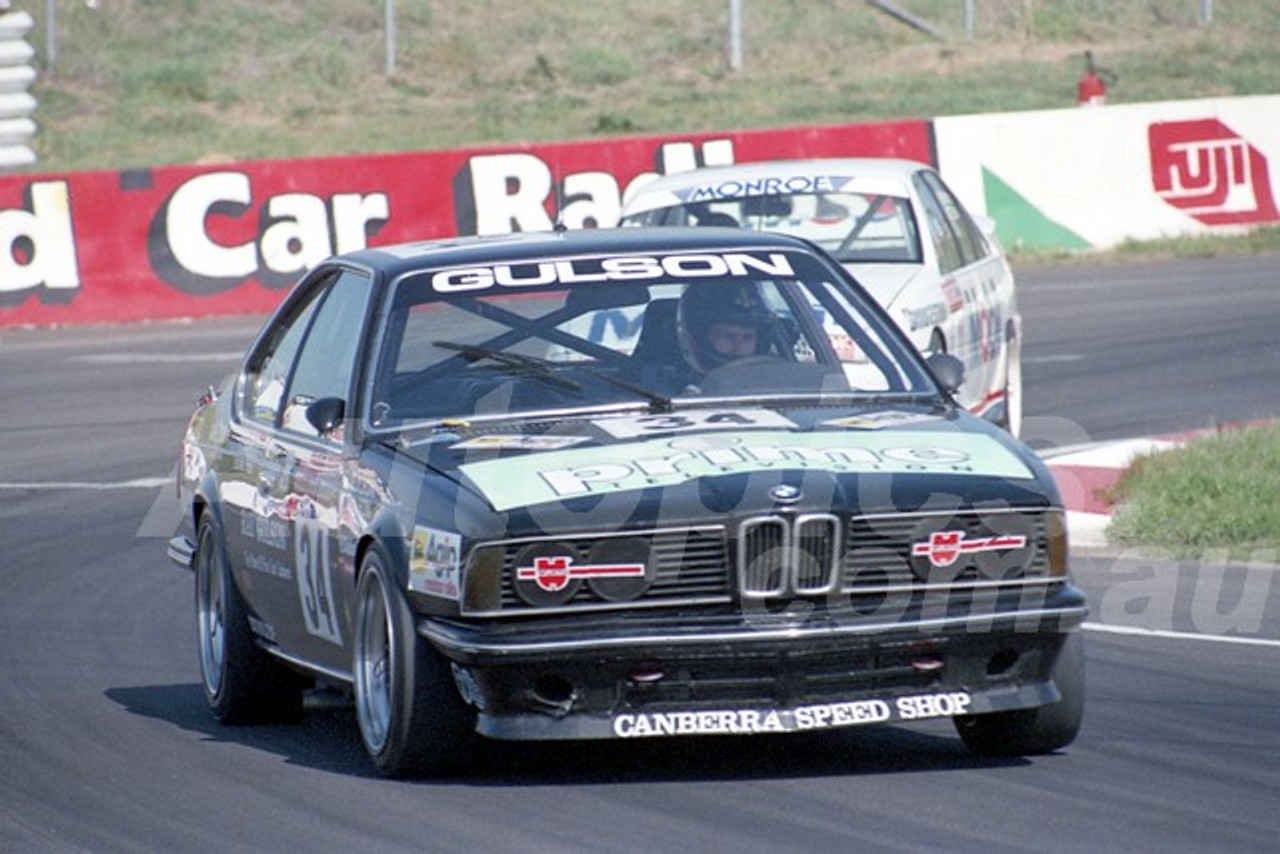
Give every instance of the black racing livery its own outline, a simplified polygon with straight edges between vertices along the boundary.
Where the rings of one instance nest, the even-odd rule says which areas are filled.
[[[178,493],[183,515],[168,554],[194,572],[200,664],[206,698],[219,721],[241,723],[301,715],[305,691],[339,691],[353,699],[361,737],[377,769],[391,777],[459,769],[478,740],[742,736],[949,717],[970,750],[983,755],[1053,752],[1075,739],[1083,713],[1082,595],[1069,578],[1064,506],[1046,466],[1011,435],[962,411],[951,397],[962,373],[951,356],[922,357],[863,288],[826,253],[800,238],[728,229],[622,228],[460,239],[368,249],[328,259],[303,276],[265,325],[237,371],[203,397],[184,435]]]

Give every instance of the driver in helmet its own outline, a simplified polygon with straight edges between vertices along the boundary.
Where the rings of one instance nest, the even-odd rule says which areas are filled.
[[[698,378],[712,370],[742,358],[772,353],[770,329],[775,318],[761,300],[753,284],[718,285],[700,283],[690,285],[682,295],[677,318],[682,355]]]

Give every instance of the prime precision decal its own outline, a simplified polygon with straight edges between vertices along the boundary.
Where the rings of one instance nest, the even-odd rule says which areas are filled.
[[[858,434],[842,430],[809,433],[765,430],[758,431],[702,433],[599,447],[554,451],[529,457],[463,463],[461,470],[498,510],[644,488],[674,486],[701,477],[762,471],[811,470],[837,473],[928,474],[970,476],[994,476],[1025,479],[1032,477],[1024,462],[990,437],[951,433],[876,431]]]
[[[965,691],[899,697],[891,701],[875,699],[812,705],[789,709],[703,711],[620,714],[613,718],[613,733],[620,738],[720,734],[750,734],[810,731],[897,721],[906,721],[963,715],[967,713],[972,698]]]

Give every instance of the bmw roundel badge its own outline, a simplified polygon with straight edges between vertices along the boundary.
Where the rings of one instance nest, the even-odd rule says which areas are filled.
[[[780,484],[773,487],[769,490],[769,495],[775,502],[787,504],[794,503],[800,499],[801,492],[799,488],[793,485],[787,484]]]

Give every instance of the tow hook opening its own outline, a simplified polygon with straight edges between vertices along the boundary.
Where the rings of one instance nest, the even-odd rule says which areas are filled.
[[[1018,651],[1010,648],[1005,648],[994,653],[988,660],[986,670],[988,676],[997,676],[1008,672],[1017,664],[1019,657]]]
[[[565,678],[557,674],[543,674],[537,678],[533,686],[531,694],[532,699],[546,711],[557,717],[562,717],[568,714],[577,696],[576,692],[572,684]]]

